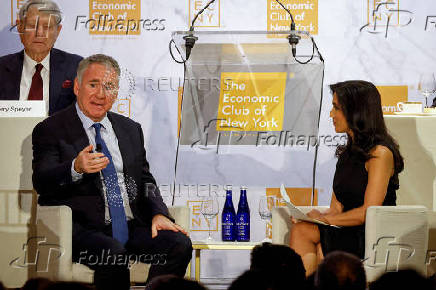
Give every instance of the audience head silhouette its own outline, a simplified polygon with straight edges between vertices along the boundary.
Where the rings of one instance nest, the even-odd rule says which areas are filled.
[[[25,283],[21,289],[22,290],[41,290],[45,289],[49,286],[53,284],[54,284],[54,282],[46,278],[34,278],[30,279]]]
[[[205,290],[207,289],[196,281],[186,279],[173,275],[163,275],[155,278],[149,282],[147,289],[150,290],[171,290],[175,289],[182,290]]]
[[[366,275],[361,260],[354,255],[344,252],[336,251],[327,255],[323,261],[319,266],[317,271],[315,274],[315,285],[317,289],[324,290],[336,289],[337,290],[366,290]]]
[[[305,269],[301,258],[294,250],[287,246],[268,243],[264,243],[257,246],[251,251],[251,263],[250,270],[259,272],[274,282],[276,286],[283,285],[283,286],[287,285],[289,287],[290,280],[297,289],[306,284]]]
[[[370,290],[388,290],[392,289],[399,290],[408,290],[412,289],[427,290],[433,289],[430,281],[420,274],[414,270],[408,269],[392,272],[387,272],[380,277],[374,282],[370,286]]]
[[[293,282],[284,277],[284,279],[274,279],[265,272],[263,272],[252,270],[248,270],[241,275],[232,282],[228,290],[244,290],[248,289],[253,290],[281,290],[290,289],[290,285],[292,284],[292,289],[301,289],[294,286]]]

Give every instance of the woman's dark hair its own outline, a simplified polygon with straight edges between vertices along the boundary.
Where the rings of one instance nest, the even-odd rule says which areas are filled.
[[[345,117],[349,128],[353,133],[353,140],[348,134],[348,141],[346,145],[338,147],[336,153],[337,156],[346,150],[350,150],[351,152],[356,154],[366,161],[373,157],[369,151],[377,145],[383,145],[389,148],[393,154],[395,171],[395,175],[402,171],[404,167],[404,162],[399,150],[399,146],[388,132],[384,121],[381,103],[381,97],[376,87],[370,82],[358,80],[352,80],[329,85],[332,92],[336,94],[338,102]]]

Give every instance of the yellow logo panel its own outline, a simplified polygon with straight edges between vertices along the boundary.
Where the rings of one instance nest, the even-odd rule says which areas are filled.
[[[284,72],[253,73],[241,72],[237,73],[223,72],[221,75],[221,87],[216,129],[218,131],[281,131],[283,126],[284,106],[284,98],[287,74]]]
[[[213,232],[218,232],[219,228],[218,229],[219,221],[219,215],[218,215],[211,220],[210,221],[205,218],[201,213],[201,201],[190,200],[192,201],[187,201],[187,204],[190,209],[191,214],[190,215],[190,227],[191,231],[201,232],[204,231],[209,231],[209,225],[210,227],[210,231]]]
[[[119,97],[114,103],[111,110],[117,113],[130,118],[131,114],[131,99],[127,97]]]
[[[297,206],[310,206],[311,204],[312,188],[286,188],[286,191],[292,203]],[[277,198],[281,198],[280,188],[266,188],[266,196],[273,196]],[[314,196],[314,200],[313,204],[314,206],[318,205],[318,189],[315,189]],[[286,204],[277,200],[276,206],[286,206]]]
[[[143,25],[141,17],[141,0],[89,0],[89,31],[91,35],[140,35],[140,27]]]
[[[220,0],[217,0],[207,8],[197,19],[194,26],[197,27],[220,27]],[[210,0],[189,0],[189,27],[196,14],[200,12],[207,4]]]
[[[178,90],[178,125],[177,136],[179,136],[181,124],[181,112],[182,108],[183,92],[183,87],[179,87]]]
[[[281,0],[282,4],[289,9],[293,16],[296,24],[296,30],[306,31],[313,35],[318,34],[318,0]],[[289,14],[274,0],[267,0],[267,31],[289,31],[291,20]]]
[[[376,86],[381,96],[381,99],[383,114],[392,114],[395,112],[401,111],[399,109],[398,103],[403,102],[408,102],[408,86]]]
[[[11,0],[11,26],[14,26],[16,23],[17,18],[18,20],[18,15],[19,9],[28,1],[26,0]]]
[[[400,19],[400,14],[395,12],[400,11],[400,5],[399,0],[392,0],[388,1],[384,0],[367,0],[367,23],[373,25],[377,23],[378,26],[385,26],[387,22],[388,17],[390,25],[399,25]]]

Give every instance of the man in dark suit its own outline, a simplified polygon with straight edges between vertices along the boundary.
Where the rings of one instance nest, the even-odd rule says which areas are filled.
[[[0,57],[0,100],[45,100],[49,116],[75,102],[75,96],[73,90],[73,82],[76,74],[77,66],[82,57],[52,48],[61,30],[61,12],[57,4],[49,0],[29,0],[20,9],[17,27],[24,50],[16,53]]]
[[[170,273],[183,276],[192,254],[192,245],[184,230],[170,217],[148,166],[141,126],[130,119],[109,111],[117,97],[120,70],[117,62],[113,58],[103,55],[94,55],[83,60],[79,65],[74,85],[74,91],[77,97],[76,103],[38,124],[32,133],[33,147],[33,184],[39,195],[39,205],[66,205],[72,208],[73,216],[73,259],[95,269],[94,281],[98,289],[129,289],[128,258],[152,264],[148,279],[164,274]]]

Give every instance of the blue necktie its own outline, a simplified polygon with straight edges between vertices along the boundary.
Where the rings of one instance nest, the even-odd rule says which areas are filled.
[[[103,176],[106,189],[106,195],[112,222],[112,233],[113,237],[124,245],[128,239],[128,230],[127,221],[123,204],[123,201],[114,164],[110,153],[104,141],[101,136],[101,129],[102,125],[99,123],[94,123],[92,126],[94,127],[96,135],[95,139],[96,145],[101,144],[101,151],[110,161],[108,165],[102,171]]]

